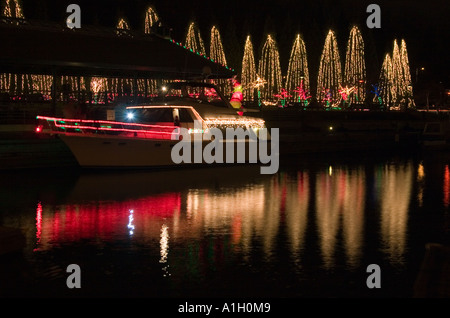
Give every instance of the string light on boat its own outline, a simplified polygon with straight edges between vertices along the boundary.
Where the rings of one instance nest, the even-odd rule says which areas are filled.
[[[50,127],[54,126],[53,133],[60,133],[68,130],[69,129],[75,129],[79,131],[83,130],[86,133],[95,133],[96,131],[129,133],[136,134],[145,138],[154,138],[151,136],[160,135],[169,140],[174,131],[174,127],[172,126],[158,125],[142,124],[126,122],[121,122],[97,120],[91,120],[71,119],[40,116],[36,116],[37,120],[46,120]],[[150,137],[145,136],[149,133]]]
[[[219,128],[223,129],[228,128],[264,128],[265,126],[265,121],[260,119],[238,118],[205,118],[205,122],[208,128]]]

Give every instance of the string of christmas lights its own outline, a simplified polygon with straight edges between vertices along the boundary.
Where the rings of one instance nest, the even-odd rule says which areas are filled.
[[[158,91],[158,85],[157,80],[153,79],[138,79],[137,82],[138,87],[139,91],[147,94],[146,97],[150,95],[150,96],[154,96],[157,95]]]
[[[145,19],[145,25],[144,32],[147,34],[151,33],[152,28],[154,27],[159,20],[159,17],[156,12],[152,7],[149,7],[146,12]]]
[[[400,48],[399,48],[397,40],[394,40],[393,51],[392,55],[393,77],[393,84],[392,89],[394,90],[396,106],[398,108],[402,97],[404,94],[405,83],[404,82],[401,57],[400,52]]]
[[[107,84],[110,84],[104,87],[108,87],[112,88],[108,91],[115,95],[131,95],[134,89],[134,84],[132,79],[120,78],[113,78],[108,81],[111,82]],[[104,85],[104,82],[102,82],[102,85]],[[104,86],[100,87],[103,88]]]
[[[124,18],[121,18],[118,23],[117,25],[117,29],[126,30],[130,30],[130,28],[127,22]]]
[[[365,102],[366,94],[365,84],[366,80],[366,71],[364,53],[364,42],[360,31],[357,26],[352,27],[347,45],[345,65],[344,76],[344,83],[349,86],[354,88],[347,101],[348,105],[356,103],[360,103],[361,104]]]
[[[340,96],[338,92],[341,85],[342,78],[341,73],[341,62],[336,38],[334,33],[331,29],[327,35],[320,61],[317,89],[317,100],[320,102],[325,102],[329,106],[335,107],[340,101]]]
[[[258,67],[258,74],[266,81],[266,85],[262,87],[261,91],[262,99],[265,101],[270,102],[274,101],[274,95],[278,93],[282,85],[282,77],[280,65],[279,54],[276,42],[269,34],[265,43],[262,49],[261,59],[260,59]]]
[[[305,106],[308,106],[309,102],[308,100],[313,96],[309,95],[309,90],[306,90],[304,86],[303,77],[300,81],[300,85],[294,90],[292,91],[298,94],[298,98],[297,101]]]
[[[382,104],[386,106],[389,109],[393,103],[396,97],[395,94],[395,90],[393,89],[394,85],[394,77],[392,60],[388,52],[385,56],[380,73],[378,88],[378,93],[374,98],[374,102],[381,99]]]
[[[197,52],[202,55],[206,55],[206,51],[205,48],[204,43],[201,37],[200,31],[197,27],[194,21],[189,26],[186,36],[185,41],[185,46],[190,49],[194,51],[193,52],[197,53]]]
[[[261,119],[243,118],[205,118],[205,122],[208,128],[218,128],[222,129],[227,128],[236,128],[240,127],[249,129],[250,128],[265,128],[265,121]]]
[[[219,31],[216,26],[213,26],[211,30],[210,43],[210,58],[214,60],[217,63],[221,64],[226,65],[227,63],[222,43]]]
[[[402,81],[405,87],[404,88],[404,96],[407,108],[415,108],[415,105],[413,97],[412,84],[410,71],[409,60],[406,45],[406,43],[404,39],[402,39],[401,42],[400,52],[402,69],[403,80]]]
[[[50,95],[53,79],[53,77],[49,75],[31,75],[33,91],[42,93],[42,94],[46,95],[46,94]]]
[[[78,78],[74,76],[62,76],[61,80],[61,84],[66,85],[68,86],[69,90],[69,91],[74,92],[80,90],[86,90],[84,77],[80,77],[80,83],[79,81],[80,87],[78,87]]]
[[[290,100],[300,100],[300,91],[295,89],[301,86],[304,91],[309,91],[309,74],[307,60],[307,56],[305,44],[303,40],[299,34],[298,34],[293,44],[290,56],[287,74],[286,79],[286,87],[287,91],[295,93]]]
[[[11,74],[7,73],[4,73],[0,74],[0,90],[3,92],[10,92],[10,82]]]
[[[98,77],[92,77],[90,83],[90,90],[95,94],[97,94],[103,91],[107,91],[108,89],[108,82],[106,78]]]
[[[210,38],[210,59],[217,63],[225,66],[227,63],[219,31],[217,27],[213,26],[211,29]],[[219,79],[214,82],[224,94],[226,96],[230,96],[232,93],[232,86],[229,80],[225,79]]]
[[[282,88],[281,89],[279,93],[274,95],[278,100],[277,103],[278,101],[281,105],[281,107],[285,107],[286,103],[286,100],[291,97],[286,89]]]
[[[245,42],[243,59],[242,62],[241,77],[241,81],[243,88],[243,99],[246,101],[254,101],[254,96],[255,88],[253,84],[256,81],[257,77],[253,48],[251,40],[250,35],[248,35]]]
[[[374,96],[374,101],[380,98],[387,109],[396,110],[411,108],[415,107],[413,96],[409,63],[406,45],[406,43],[403,39],[399,48],[396,38],[393,45],[392,57],[388,54],[386,54],[380,74],[379,83],[380,96]]]
[[[23,78],[23,75],[18,75],[3,73],[0,78],[1,82],[0,83],[1,90],[9,93],[13,93],[15,87],[17,91],[24,91],[25,83],[25,77],[23,81],[18,80],[19,77]],[[21,7],[18,0],[6,0],[2,11],[2,15],[6,17],[20,19],[25,19],[24,15],[23,15]],[[17,86],[19,81],[21,83],[21,89]]]
[[[5,0],[5,5],[3,9],[3,16],[11,18],[23,19],[25,18],[22,12],[22,10],[18,0]]]

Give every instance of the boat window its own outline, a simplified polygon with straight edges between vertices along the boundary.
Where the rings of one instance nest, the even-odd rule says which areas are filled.
[[[189,110],[185,108],[181,108],[180,110],[179,108],[179,114],[181,123],[182,122],[190,122],[190,123],[194,121],[191,115]]]
[[[159,122],[172,122],[174,121],[172,113],[172,109],[168,108],[156,108],[152,109],[143,109],[141,117],[141,121],[146,122],[152,123]]]
[[[148,109],[143,109],[140,118],[141,121],[146,123],[169,122],[173,123],[174,121],[173,112],[173,108],[146,108]],[[193,122],[193,118],[192,118],[188,109],[184,108],[178,108],[180,122]]]

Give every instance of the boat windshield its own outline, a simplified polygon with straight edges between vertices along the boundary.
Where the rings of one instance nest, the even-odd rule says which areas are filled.
[[[146,108],[141,110],[137,110],[137,118],[140,122],[149,124],[156,123],[173,123],[175,118],[174,117],[174,113],[173,109],[169,108]],[[179,116],[179,121],[185,123],[193,123],[194,120],[190,114],[188,109],[184,108],[178,108],[176,116]]]
[[[189,102],[208,103],[220,107],[228,107],[221,94],[214,86],[210,85],[204,85],[206,86],[198,85],[198,86],[187,84],[182,85],[177,83],[174,83],[161,87],[159,96],[155,100],[160,101],[168,102],[176,100],[183,100]]]

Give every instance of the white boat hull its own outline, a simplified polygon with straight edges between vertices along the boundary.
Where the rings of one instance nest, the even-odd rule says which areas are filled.
[[[111,137],[107,136],[103,137],[97,136],[78,135],[74,134],[59,135],[72,152],[81,167],[114,168],[139,168],[163,166],[170,166],[196,164],[205,164],[202,156],[202,163],[194,163],[194,152],[196,147],[202,146],[202,154],[204,147],[211,141],[204,141],[198,144],[191,142],[191,158],[190,163],[183,163],[177,164],[173,162],[171,155],[172,149],[179,141],[173,140],[166,140]],[[248,139],[245,143],[245,162],[249,162],[249,143]],[[238,141],[234,141],[234,158],[233,163],[237,163],[237,145]],[[227,147],[223,145],[223,162],[226,162],[226,151]],[[270,141],[268,145],[270,150]],[[256,143],[258,141],[250,141]]]

